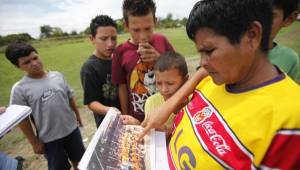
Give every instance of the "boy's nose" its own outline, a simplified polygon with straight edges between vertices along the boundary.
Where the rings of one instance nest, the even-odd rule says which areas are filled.
[[[114,46],[116,43],[116,41],[112,40],[108,40],[107,46],[108,45],[110,47]]]
[[[200,66],[203,67],[204,67],[208,65],[208,57],[206,57],[203,55],[202,54],[200,61]]]
[[[161,90],[163,94],[164,92],[164,94],[168,92],[168,89],[166,85],[162,85]]]
[[[140,36],[140,43],[144,43],[148,42],[148,39],[146,34],[145,33],[141,33]]]
[[[39,65],[39,62],[36,60],[32,60],[31,63],[32,67],[33,66]]]

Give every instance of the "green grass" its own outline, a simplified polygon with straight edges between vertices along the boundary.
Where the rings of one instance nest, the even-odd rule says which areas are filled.
[[[87,59],[94,49],[93,45],[89,42],[88,38],[80,38],[82,39],[68,40],[46,40],[37,42],[33,42],[33,46],[37,49],[42,59],[46,69],[51,70],[55,70],[59,71],[63,73],[66,79],[75,90],[76,94],[76,101],[79,106],[83,105],[82,104],[82,90],[80,80],[80,69],[85,60]],[[10,91],[13,84],[20,79],[21,79],[24,73],[16,68],[11,64],[6,59],[3,53],[0,53],[0,96],[0,105],[3,106],[8,104],[9,100]],[[174,45],[174,48],[186,56],[193,56],[197,53],[195,49],[190,47],[192,43],[185,35],[185,29],[169,29],[167,30],[160,30],[156,31],[164,34],[169,37],[170,42]],[[118,36],[118,42],[121,43],[129,38],[129,34],[123,34]]]
[[[75,90],[76,94],[76,102],[80,107],[82,104],[82,91],[79,74],[81,66],[88,57],[93,52],[94,48],[89,41],[88,38],[78,38],[80,39],[64,40],[49,40],[33,42],[33,44],[37,49],[45,65],[48,70],[56,70],[62,72],[66,79]],[[0,52],[0,106],[8,105],[10,92],[12,85],[22,77],[24,73],[17,69],[5,59],[4,54]],[[163,29],[156,31],[167,36],[174,48],[184,56],[189,57],[197,55],[193,42],[188,39],[184,28],[179,28],[175,29]],[[277,37],[277,41],[292,48],[300,54],[300,22],[296,21],[293,25],[281,31]],[[128,39],[129,35],[127,34],[123,34],[118,36],[118,42],[121,43]]]

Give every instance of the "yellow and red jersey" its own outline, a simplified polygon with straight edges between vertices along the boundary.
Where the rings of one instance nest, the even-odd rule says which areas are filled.
[[[289,78],[282,74],[276,78],[255,88],[240,92],[231,92],[223,85],[219,86],[214,84],[211,78],[206,78],[197,86],[188,105],[179,112],[174,120],[174,130],[168,148],[168,156],[170,169],[248,169],[267,168],[290,169],[300,169],[300,149],[296,146],[300,144],[300,87]]]

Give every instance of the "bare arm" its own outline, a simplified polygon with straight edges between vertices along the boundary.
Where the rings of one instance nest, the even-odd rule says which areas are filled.
[[[125,84],[119,84],[118,89],[119,87],[119,97],[121,108],[121,109],[122,114],[126,114],[125,115],[129,114],[128,105],[129,101],[128,100],[127,85]]]
[[[30,122],[29,118],[27,118],[23,120],[19,125],[19,126],[21,130],[25,136],[29,141],[32,146],[35,153],[39,154],[43,154],[44,152],[44,145],[42,141],[37,138],[34,134],[34,132]]]
[[[141,134],[140,137],[141,139],[150,129],[154,128],[158,128],[164,124],[168,119],[171,114],[177,110],[185,101],[188,96],[193,92],[197,85],[202,79],[208,75],[208,74],[204,68],[200,68],[180,89],[171,97],[157,109],[152,110],[150,114],[148,114],[147,119],[143,121],[141,125],[145,128]]]
[[[97,101],[94,101],[88,104],[89,109],[95,113],[99,114],[100,115],[105,115],[109,109],[111,107],[106,106],[101,103]]]
[[[71,109],[73,110],[76,116],[76,118],[80,127],[84,126],[83,125],[80,115],[79,111],[78,110],[77,106],[74,99],[72,97],[69,101],[70,105],[69,103]]]

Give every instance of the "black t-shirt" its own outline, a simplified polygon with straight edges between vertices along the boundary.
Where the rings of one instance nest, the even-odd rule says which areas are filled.
[[[84,64],[81,69],[80,75],[81,77],[81,81],[84,93],[84,104],[87,105],[93,101],[97,101],[104,105],[109,106],[120,108],[118,96],[118,90],[117,86],[113,85],[111,82],[111,69],[112,61],[110,60],[105,60],[98,58],[94,55],[92,55]],[[104,116],[99,115],[94,113],[96,121],[97,127],[99,127],[99,126],[102,121],[104,117]]]

